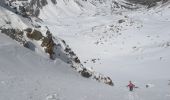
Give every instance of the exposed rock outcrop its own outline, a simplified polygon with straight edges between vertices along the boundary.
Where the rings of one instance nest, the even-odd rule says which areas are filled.
[[[26,41],[23,36],[23,31],[22,31],[18,29],[10,29],[4,28],[0,28],[1,33],[2,33],[17,41],[18,42],[23,45],[27,42]]]
[[[126,0],[128,1],[135,4],[139,4],[147,6],[149,8],[156,6],[158,2],[161,2],[162,4],[167,2],[169,0]]]
[[[48,4],[48,0],[6,0],[6,4],[11,7],[17,10],[17,12],[21,14],[22,16],[26,17],[31,16],[38,17],[40,13],[40,9],[41,9]],[[57,4],[57,1],[56,0],[52,0],[50,1],[54,4]]]
[[[40,31],[34,29],[33,31],[31,28],[29,28],[24,31],[28,32],[26,34],[28,38],[35,40],[39,40],[43,38],[43,36]]]

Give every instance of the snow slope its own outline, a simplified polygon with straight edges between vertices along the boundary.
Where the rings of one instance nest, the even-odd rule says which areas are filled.
[[[73,70],[67,64],[60,60],[59,59],[54,62],[51,60],[44,58],[43,58],[34,52],[31,51],[23,47],[18,44],[13,40],[12,40],[8,37],[2,34],[0,34],[0,86],[1,90],[0,91],[0,99],[2,100],[80,100],[85,98],[89,98],[89,100],[93,100],[92,97],[96,96],[95,98],[99,100],[102,100],[98,94],[103,94],[104,92],[100,91],[96,91],[95,88],[101,90],[105,90],[104,87],[109,88],[107,86],[100,84],[96,85],[96,82],[91,81],[88,79],[83,78]],[[104,97],[110,96],[111,99],[111,91],[110,94],[106,94]],[[52,99],[51,95],[55,97]],[[92,93],[88,92],[91,91]]]
[[[141,87],[133,92],[128,92],[128,90],[125,86],[127,82],[118,82],[115,87],[111,87],[103,84],[99,84],[95,82],[88,79],[83,78],[78,74],[75,73],[69,66],[59,59],[54,62],[48,59],[44,58],[32,51],[22,47],[13,40],[6,36],[0,33],[0,89],[0,99],[3,100],[95,100],[114,100],[112,99],[121,100],[169,100],[170,96],[169,86],[164,82],[156,82],[147,81],[143,83],[135,83]],[[147,82],[151,82],[150,85],[151,87],[147,89],[145,88],[144,83],[149,83]]]
[[[47,26],[56,38],[60,37],[66,41],[83,63],[85,67],[94,69],[105,74],[106,75],[111,76],[115,83],[115,87],[111,87],[101,84],[96,84],[96,82],[83,78],[69,67],[69,65],[57,58],[55,61],[49,60],[45,54],[40,53],[42,48],[37,48],[38,52],[33,52],[20,46],[12,40],[0,33],[0,88],[1,86],[0,95],[0,99],[5,100],[30,100],[95,100],[152,100],[170,100],[170,87],[168,84],[170,77],[169,71],[170,59],[170,32],[169,28],[170,22],[170,10],[169,5],[158,6],[150,9],[142,8],[135,10],[129,10],[120,8],[114,12],[109,9],[111,0],[107,2],[105,0],[101,3],[96,2],[95,6],[91,4],[91,2],[82,1],[78,2],[83,5],[81,7],[71,0],[59,0],[56,6],[49,1],[47,6],[43,7],[39,17],[42,18],[42,21],[35,22],[44,27]],[[9,16],[10,13],[5,14],[9,17],[1,17],[0,19],[1,25],[5,25],[5,27],[14,27],[23,29],[30,25],[30,23],[24,24],[21,16]],[[129,80],[132,80],[139,88],[132,92],[128,92],[126,86]],[[14,19],[11,26],[6,24],[4,20]],[[146,88],[145,85],[149,85],[149,88]],[[120,0],[119,4],[124,1]],[[44,28],[41,31],[46,31]],[[38,44],[39,42],[32,41],[34,42]]]

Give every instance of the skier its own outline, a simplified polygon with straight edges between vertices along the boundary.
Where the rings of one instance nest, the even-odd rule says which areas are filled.
[[[129,91],[133,91],[133,88],[135,88],[135,85],[130,81],[129,80],[129,84],[126,86],[129,87]]]

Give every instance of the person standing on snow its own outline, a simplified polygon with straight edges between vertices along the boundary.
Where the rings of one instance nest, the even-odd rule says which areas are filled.
[[[130,81],[129,80],[129,84],[126,86],[129,87],[129,91],[133,91],[133,88],[135,88],[135,85]]]

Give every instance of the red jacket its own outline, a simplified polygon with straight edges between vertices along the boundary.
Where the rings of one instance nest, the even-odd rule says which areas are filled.
[[[127,84],[127,87],[135,87],[135,85],[131,83],[130,82],[128,86]]]

